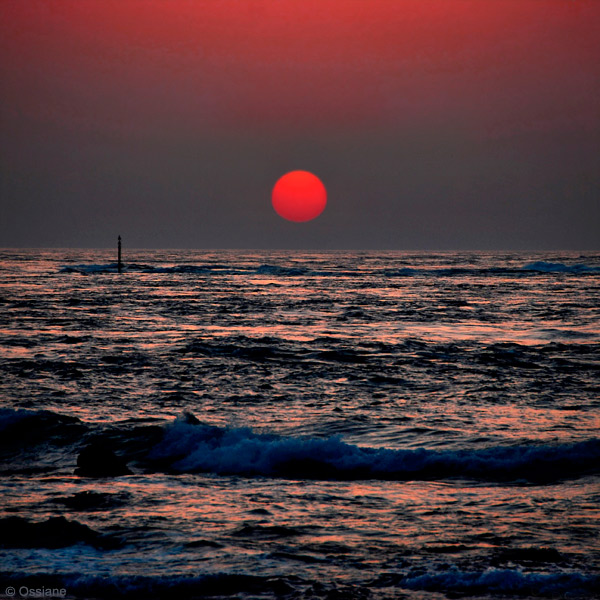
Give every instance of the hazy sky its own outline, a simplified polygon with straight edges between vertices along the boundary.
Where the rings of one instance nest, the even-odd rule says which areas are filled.
[[[0,246],[112,247],[119,233],[128,247],[219,248],[600,249],[600,0],[0,0]],[[270,192],[279,175],[296,168],[313,171],[328,189],[328,208],[314,222],[299,224],[284,221],[271,209]]]

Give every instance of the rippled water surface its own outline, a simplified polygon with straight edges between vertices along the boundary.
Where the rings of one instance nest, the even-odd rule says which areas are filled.
[[[129,251],[121,274],[111,252],[82,250],[0,250],[0,489],[3,499],[0,521],[0,596],[8,585],[66,589],[71,598],[316,598],[595,597],[599,592],[598,514],[600,461],[600,254],[572,254]],[[85,461],[90,455],[106,472],[93,472]]]

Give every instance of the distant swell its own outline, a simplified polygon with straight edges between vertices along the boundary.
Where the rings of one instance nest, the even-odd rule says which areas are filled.
[[[360,447],[345,443],[338,438],[323,439],[287,437],[268,434],[259,434],[245,428],[224,428],[186,422],[179,420],[166,428],[164,438],[152,451],[149,458],[171,472],[205,472],[251,476],[318,479],[376,479],[397,480],[420,479],[429,480],[458,477],[490,481],[552,482],[600,472],[600,439],[568,444],[498,446],[471,450],[397,450]]]
[[[584,264],[578,264],[568,265],[561,263],[557,263],[542,261],[537,261],[524,265],[523,270],[540,272],[543,273],[564,273],[583,274],[600,273],[600,267],[595,267]]]
[[[600,267],[583,264],[568,264],[538,261],[526,264],[521,267],[488,267],[480,268],[458,267],[431,269],[418,269],[407,267],[395,269],[388,269],[382,272],[385,276],[394,277],[431,276],[448,277],[466,277],[489,276],[517,276],[553,273],[559,273],[583,275],[590,274],[600,274]]]
[[[130,263],[132,264],[124,264],[122,268],[123,272],[154,273],[173,273],[196,274],[206,274],[217,271],[223,270],[223,267],[200,266],[185,264],[165,267],[161,266],[154,266]],[[60,273],[99,274],[118,273],[118,263],[110,263],[108,264],[90,264],[68,265],[61,268]]]
[[[509,276],[534,276],[539,274],[556,273],[583,275],[600,274],[600,267],[581,263],[571,264],[538,261],[526,264],[520,267],[458,267],[427,269],[406,266],[395,268],[389,268],[372,272],[385,277],[449,277]],[[208,264],[204,265],[183,264],[167,266],[125,263],[122,270],[127,273],[176,274],[208,275],[213,274],[243,274],[278,277],[318,276],[323,277],[349,277],[360,275],[361,271],[327,271],[311,270],[302,266],[287,266],[264,264],[257,266],[246,267]],[[66,265],[60,269],[60,273],[78,273],[84,275],[118,273],[118,263],[88,264]]]

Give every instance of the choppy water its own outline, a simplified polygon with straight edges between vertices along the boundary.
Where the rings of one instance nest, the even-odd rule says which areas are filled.
[[[65,588],[69,598],[415,598],[594,597],[599,591],[598,502],[600,498],[600,254],[354,253],[129,251],[124,272],[119,274],[109,251],[0,251],[0,494],[0,589]],[[76,470],[79,454],[91,445],[115,454],[130,474],[98,477]]]

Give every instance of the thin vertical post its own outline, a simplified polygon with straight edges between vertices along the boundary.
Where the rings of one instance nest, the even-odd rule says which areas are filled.
[[[122,245],[121,242],[121,237],[119,234],[118,239],[118,272],[121,273],[123,265],[122,266],[121,249]]]

